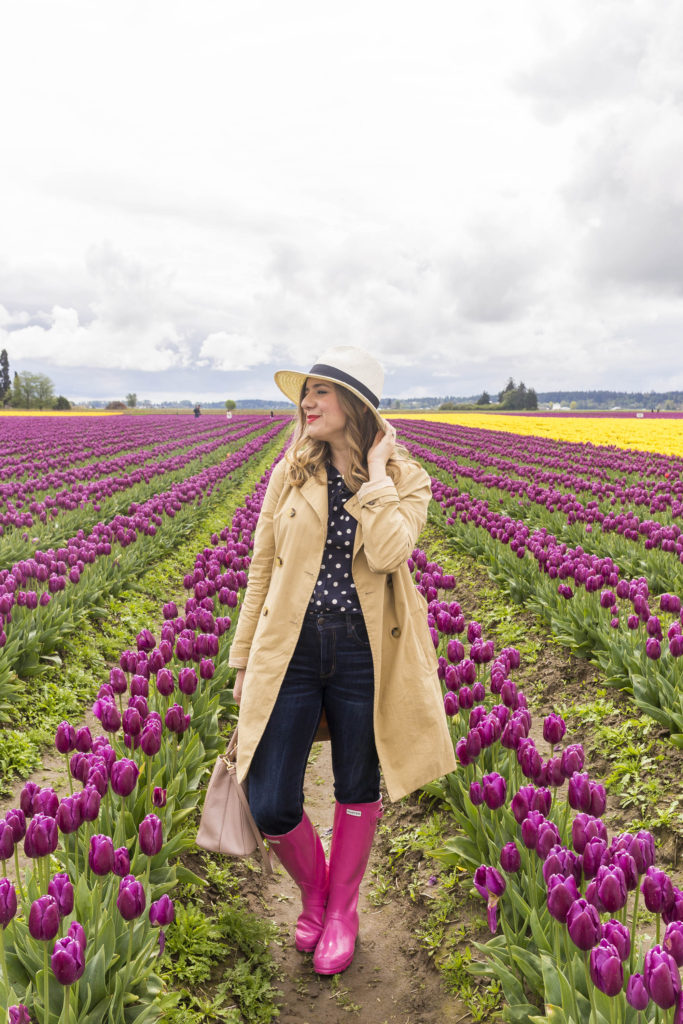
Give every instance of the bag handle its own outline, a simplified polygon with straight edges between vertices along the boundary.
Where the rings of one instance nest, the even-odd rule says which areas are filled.
[[[246,819],[254,836],[263,864],[264,873],[268,875],[274,874],[268,852],[265,847],[261,833],[252,815],[246,794],[241,784],[237,783],[235,787],[244,811]],[[236,774],[237,740],[238,729],[236,727],[231,736],[225,753],[222,757],[228,772],[232,774]]]

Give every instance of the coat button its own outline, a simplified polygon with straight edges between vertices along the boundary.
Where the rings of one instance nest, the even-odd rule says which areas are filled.
[[[292,507],[289,511],[289,515],[290,517],[294,517],[296,514],[296,510],[293,508]]]
[[[283,565],[283,561],[282,557],[278,555],[276,558],[276,562],[278,566],[282,566]]]
[[[263,610],[262,614],[264,617],[268,615],[268,609],[266,606]]]
[[[392,628],[391,633],[392,637],[397,638],[401,635],[401,629],[397,626]]]

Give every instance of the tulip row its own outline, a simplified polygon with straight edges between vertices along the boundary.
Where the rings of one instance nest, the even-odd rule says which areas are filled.
[[[110,516],[126,511],[131,502],[141,503],[151,497],[162,483],[166,486],[216,461],[224,448],[231,450],[248,435],[272,426],[272,421],[263,417],[245,417],[213,432],[209,439],[184,438],[152,449],[148,447],[106,463],[92,463],[57,474],[53,471],[22,482],[15,480],[0,487],[6,493],[21,490],[21,496],[16,505],[8,500],[7,511],[0,515],[0,535],[10,526],[21,528],[7,531],[0,544],[0,565],[7,566],[14,560],[28,557],[34,544],[58,546],[72,533],[92,527],[98,515]],[[49,488],[62,488],[45,494]],[[137,467],[127,472],[130,463]],[[70,489],[63,486],[67,482],[72,483]],[[35,525],[37,520],[44,526]]]
[[[9,704],[20,687],[12,681],[13,671],[24,678],[40,671],[42,658],[56,647],[62,637],[75,628],[82,617],[95,612],[103,595],[117,592],[146,565],[158,559],[160,552],[173,546],[188,533],[200,513],[198,508],[216,490],[213,500],[219,500],[223,484],[282,430],[283,424],[277,423],[217,465],[210,467],[139,506],[131,508],[131,516],[117,516],[111,522],[98,524],[88,536],[75,535],[65,548],[36,554],[36,558],[15,564],[12,572],[0,571],[0,701]],[[124,550],[135,542],[133,552]]]
[[[495,578],[513,600],[526,603],[549,624],[555,636],[580,654],[597,659],[610,684],[629,690],[640,708],[671,732],[674,744],[683,745],[683,652],[681,600],[677,593],[661,593],[658,610],[651,610],[651,585],[643,575],[631,580],[623,579],[621,567],[611,557],[592,554],[579,544],[572,548],[545,529],[531,530],[527,523],[491,508],[488,501],[475,499],[452,483],[459,468],[445,457],[437,457],[442,475],[451,471],[450,483],[432,478],[433,494],[441,506],[450,538],[467,552],[486,562]],[[416,455],[425,450],[408,442],[408,446]],[[651,551],[649,559],[661,553]]]
[[[218,614],[222,606],[235,607],[239,590],[245,586],[252,534],[268,478],[263,476],[256,490],[234,514],[231,525],[198,554],[193,571],[182,583],[193,592],[181,617],[173,601],[166,604],[159,643],[147,628],[136,637],[136,649],[124,651],[100,691],[93,709],[105,732],[94,740],[89,730],[61,723],[54,742],[67,761],[70,795],[61,799],[51,790],[26,783],[18,806],[0,822],[0,857],[4,876],[0,883],[0,1005],[13,1003],[10,1020],[56,1021],[88,1024],[123,1021],[138,1024],[157,1019],[160,983],[154,974],[155,927],[165,927],[173,920],[173,906],[168,896],[180,880],[199,880],[174,860],[194,843],[184,823],[198,801],[198,784],[219,751],[218,714],[221,702],[229,706],[227,654],[232,624],[229,617]],[[21,842],[32,863],[22,884],[17,854]],[[7,878],[6,862],[14,857],[16,886]],[[63,870],[50,877],[54,859]],[[158,941],[163,952],[163,930]]]
[[[577,520],[600,524],[611,516],[615,504],[627,510],[645,508],[650,515],[662,512],[679,519],[683,513],[683,461],[681,457],[584,443],[578,444],[510,433],[408,420],[400,422],[401,435],[415,442],[423,441],[431,448],[457,462],[459,475],[473,482],[506,490],[517,497],[551,508],[569,504]],[[591,497],[584,507],[576,496],[583,493]]]
[[[671,518],[664,516],[664,521],[642,519],[628,507],[628,496],[632,491],[638,493],[636,485],[619,490],[621,504],[628,509],[616,514],[612,506],[618,502],[610,482],[596,482],[589,477],[567,471],[560,475],[528,466],[523,455],[517,452],[517,438],[511,434],[510,452],[522,462],[497,460],[506,471],[495,474],[463,460],[444,439],[431,438],[429,449],[416,442],[423,438],[420,432],[408,429],[412,453],[430,463],[433,472],[449,486],[462,478],[467,488],[464,498],[489,512],[494,510],[513,518],[522,514],[525,528],[536,531],[542,530],[561,537],[569,546],[588,542],[593,554],[610,557],[619,562],[624,575],[639,576],[646,561],[653,585],[658,589],[683,588],[683,532],[674,520],[680,517],[683,506],[678,496],[683,490],[670,470],[665,485],[667,498],[671,503]],[[584,505],[577,496],[583,488],[588,488],[593,499]],[[653,486],[652,493],[660,503],[663,483],[660,478]],[[654,496],[647,507],[656,508]],[[459,492],[452,497],[454,505],[460,496]],[[533,474],[531,481],[519,477]],[[550,476],[551,486],[544,486]]]
[[[579,1024],[618,1021],[655,1020],[657,1008],[676,1009],[676,1023],[683,1019],[683,999],[679,969],[683,962],[683,894],[655,864],[654,840],[649,833],[622,833],[610,841],[602,817],[606,804],[605,788],[585,772],[583,747],[567,741],[565,722],[555,713],[544,718],[542,733],[550,755],[545,759],[530,736],[532,721],[525,697],[511,678],[521,661],[518,650],[509,647],[497,653],[476,622],[466,624],[459,603],[439,600],[439,592],[451,588],[451,579],[418,548],[410,560],[418,588],[429,601],[429,625],[439,658],[445,709],[461,769],[425,788],[428,793],[446,802],[461,832],[435,854],[446,864],[469,864],[475,889],[486,901],[490,931],[497,932],[500,913],[501,933],[484,945],[476,945],[485,959],[471,965],[474,973],[498,978],[506,999],[505,1018],[512,1021],[543,1020]],[[657,915],[654,947],[638,951],[639,904],[642,895],[646,910]],[[546,1006],[547,1019],[529,1000],[529,993]]]

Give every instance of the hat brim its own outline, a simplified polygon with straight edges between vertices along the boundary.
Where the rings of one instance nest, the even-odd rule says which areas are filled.
[[[298,408],[302,389],[306,380],[313,375],[316,379],[325,380],[354,394],[373,414],[379,429],[386,433],[389,424],[380,414],[376,408],[368,401],[366,397],[354,388],[334,378],[320,374],[303,373],[299,371],[281,370],[274,374],[275,383],[287,398]]]

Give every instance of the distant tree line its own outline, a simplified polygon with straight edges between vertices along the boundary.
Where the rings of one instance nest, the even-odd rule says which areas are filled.
[[[536,410],[538,406],[538,397],[535,389],[526,387],[525,382],[520,382],[517,386],[511,376],[506,385],[497,397],[497,408],[503,410]],[[474,401],[458,402],[454,400],[447,400],[439,405],[440,410],[453,410],[464,406],[488,407],[492,405],[490,396],[487,391],[483,391],[481,395]]]
[[[5,407],[9,407],[21,409],[56,410],[67,410],[71,408],[71,404],[65,396],[55,396],[54,386],[50,378],[44,374],[27,372],[15,372],[11,380],[8,355],[5,348],[0,353],[0,404]]]

